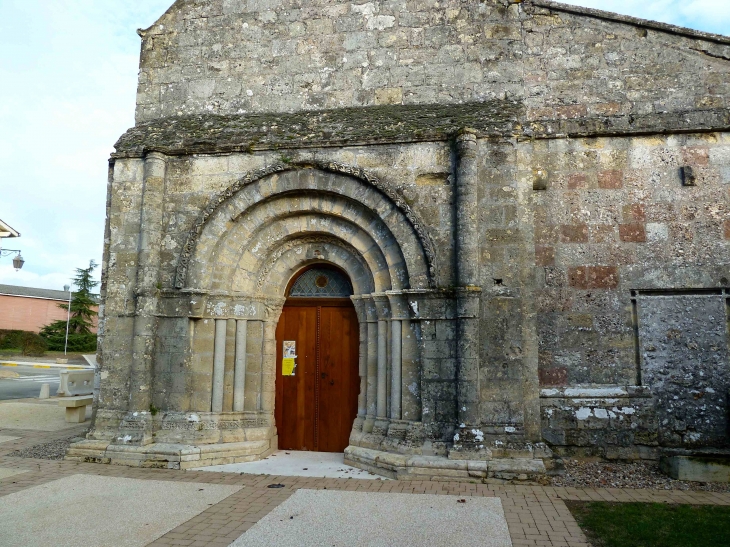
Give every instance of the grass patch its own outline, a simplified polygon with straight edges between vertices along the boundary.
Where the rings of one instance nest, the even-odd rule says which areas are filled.
[[[566,502],[576,520],[595,547],[712,547],[730,545],[730,506],[704,506],[637,503],[581,502]]]

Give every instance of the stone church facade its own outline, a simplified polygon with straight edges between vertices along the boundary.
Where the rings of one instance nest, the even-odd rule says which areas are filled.
[[[277,449],[284,430],[300,427],[281,407],[286,351],[277,329],[293,298],[288,289],[305,268],[326,267],[350,280],[345,306],[354,306],[356,359],[340,363],[356,380],[345,462],[394,477],[530,481],[559,467],[559,456],[580,455],[619,459],[656,458],[662,448],[722,447],[728,444],[730,249],[730,38],[539,0],[358,0],[178,0],[142,37],[136,125],[119,139],[109,169],[100,354],[101,389],[88,439],[71,446],[67,458],[129,465],[185,468],[258,459]],[[320,382],[320,368],[311,369],[316,409],[334,381]],[[310,366],[317,367],[332,340],[344,339],[335,325]],[[327,434],[326,417],[315,410],[314,437]],[[319,310],[312,325],[319,337]]]

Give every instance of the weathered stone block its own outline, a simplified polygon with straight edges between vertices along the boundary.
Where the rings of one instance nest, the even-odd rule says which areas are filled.
[[[583,243],[588,242],[588,228],[587,224],[580,224],[578,225],[565,225],[561,226],[561,241],[564,243]]]
[[[621,224],[619,227],[619,233],[621,241],[627,242],[642,243],[647,241],[646,228],[644,224]]]
[[[619,277],[618,268],[611,266],[583,266],[569,269],[568,275],[570,286],[579,289],[612,289],[617,287],[619,283]]]
[[[623,187],[623,172],[619,170],[609,170],[607,171],[602,171],[598,173],[598,187],[602,189],[618,189]]]
[[[676,480],[698,482],[730,482],[730,458],[694,456],[661,456],[660,461],[660,469],[671,477]]]
[[[539,378],[541,386],[563,386],[568,384],[568,372],[566,367],[546,368],[539,369]]]

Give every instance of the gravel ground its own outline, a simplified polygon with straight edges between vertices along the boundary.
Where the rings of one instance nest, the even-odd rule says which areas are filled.
[[[730,483],[700,483],[674,480],[660,472],[658,463],[652,462],[620,463],[598,462],[587,462],[571,459],[564,459],[566,475],[551,478],[552,486],[571,487],[656,489],[665,490],[698,490],[714,492],[730,492]]]
[[[83,440],[83,437],[76,435],[65,439],[61,439],[47,443],[37,445],[10,453],[8,456],[15,457],[52,460],[63,460],[67,449],[71,443],[77,440]]]

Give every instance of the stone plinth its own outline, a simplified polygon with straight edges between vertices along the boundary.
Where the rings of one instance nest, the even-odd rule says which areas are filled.
[[[692,452],[684,450],[665,450],[660,457],[660,470],[676,480],[698,482],[730,482],[730,449],[721,450],[706,449]]]

